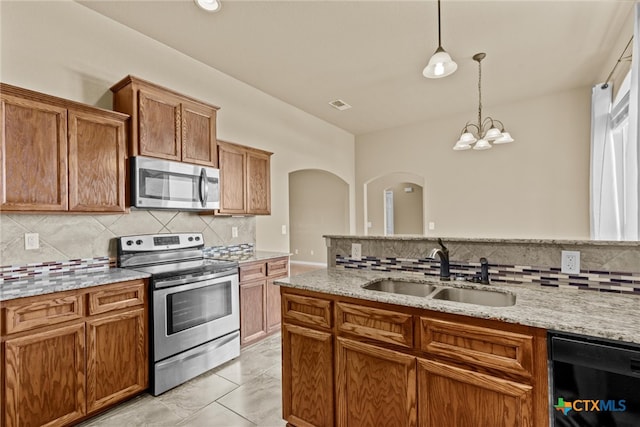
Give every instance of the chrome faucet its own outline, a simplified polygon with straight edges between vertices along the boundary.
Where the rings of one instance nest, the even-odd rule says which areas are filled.
[[[440,238],[438,238],[438,243],[442,248],[433,248],[427,257],[429,259],[436,259],[436,254],[440,259],[440,281],[450,281],[449,255],[449,251]]]

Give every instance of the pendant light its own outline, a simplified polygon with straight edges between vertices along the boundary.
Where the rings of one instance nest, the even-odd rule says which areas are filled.
[[[486,150],[492,148],[491,141],[494,145],[509,143],[514,141],[510,134],[504,130],[504,126],[501,121],[488,117],[482,119],[481,82],[481,61],[486,57],[486,53],[478,53],[473,56],[473,60],[477,61],[479,68],[478,91],[479,95],[478,112],[478,120],[477,124],[468,122],[463,129],[460,137],[453,148],[455,151],[468,150],[474,143],[473,150]]]
[[[429,78],[441,78],[449,75],[456,71],[457,65],[452,59],[450,55],[442,48],[441,41],[440,4],[440,0],[438,0],[438,47],[434,54],[431,57],[427,65],[423,70],[423,76]]]

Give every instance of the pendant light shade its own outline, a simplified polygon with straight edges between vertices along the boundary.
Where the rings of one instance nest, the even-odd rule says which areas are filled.
[[[429,78],[438,78],[445,77],[456,71],[457,65],[452,59],[450,55],[441,47],[439,47],[429,61],[423,72],[423,76]]]
[[[427,78],[440,78],[445,77],[455,72],[457,68],[457,64],[453,60],[449,54],[442,48],[441,39],[440,10],[440,0],[438,0],[438,47],[434,54],[431,57],[427,65],[423,70],[423,76]]]

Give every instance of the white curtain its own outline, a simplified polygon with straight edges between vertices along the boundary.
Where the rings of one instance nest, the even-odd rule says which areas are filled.
[[[640,240],[640,136],[638,132],[639,114],[639,64],[640,2],[635,9],[635,22],[634,42],[632,50],[632,66],[613,102],[611,84],[604,88],[602,83],[594,86],[592,91],[591,168],[591,213],[591,238],[599,240]]]

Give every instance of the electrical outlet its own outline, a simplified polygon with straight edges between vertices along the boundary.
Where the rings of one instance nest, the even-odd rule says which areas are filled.
[[[435,222],[429,222],[428,225],[428,229],[431,230],[435,230]]]
[[[299,250],[297,249],[296,249],[294,250],[294,254],[297,254],[295,255],[299,254]]]
[[[580,251],[562,251],[561,272],[567,274],[580,274]]]
[[[281,229],[281,233],[282,235],[286,235],[287,233],[287,229],[286,225],[282,225]]]
[[[24,238],[25,250],[34,250],[39,249],[39,234],[37,233],[25,233]]]
[[[314,255],[314,250],[310,250],[310,255]]]
[[[352,246],[351,254],[351,258],[355,260],[361,260],[362,258],[362,251],[361,244],[355,243],[353,243]]]
[[[234,226],[233,225],[231,232],[232,230],[232,238],[237,238],[238,236],[238,227]]]

